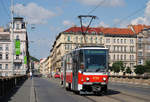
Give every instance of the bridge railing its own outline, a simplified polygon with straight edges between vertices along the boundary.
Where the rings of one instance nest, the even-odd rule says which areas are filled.
[[[110,75],[109,78],[110,81],[115,82],[128,83],[134,84],[145,85],[150,85],[150,76],[143,76],[139,75],[135,76],[128,76],[114,75]]]
[[[22,76],[20,75],[12,77],[0,77],[0,98],[1,98],[6,95],[10,92],[18,85],[22,83],[27,79],[27,75]]]
[[[126,78],[133,79],[131,78],[138,79],[150,79],[150,75],[138,75],[134,76],[130,75],[110,75],[110,77],[112,77],[116,78],[114,77],[119,78]]]

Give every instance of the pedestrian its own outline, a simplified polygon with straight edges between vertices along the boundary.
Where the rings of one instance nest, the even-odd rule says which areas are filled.
[[[32,72],[30,70],[30,79],[32,79]]]

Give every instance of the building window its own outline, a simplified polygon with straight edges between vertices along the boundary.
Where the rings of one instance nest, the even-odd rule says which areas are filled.
[[[121,39],[121,43],[123,43],[123,39]]]
[[[16,38],[16,40],[19,40],[19,35],[17,35]]]
[[[5,50],[8,51],[9,51],[9,46],[7,44]]]
[[[78,42],[78,36],[76,36],[76,42]]]
[[[115,61],[116,58],[115,59],[116,56],[115,55],[115,53],[113,58]]]
[[[121,45],[121,52],[123,52],[123,47]]]
[[[113,39],[113,42],[116,43],[116,39]]]
[[[70,36],[68,36],[67,40],[70,41]]]
[[[124,52],[126,52],[126,46],[124,46]]]
[[[119,46],[117,46],[117,50],[119,53]]]
[[[124,39],[124,43],[126,43],[126,39]]]
[[[93,34],[96,34],[96,32],[94,31],[90,32]]]
[[[6,59],[8,60],[9,59],[9,55],[7,53],[6,55]]]
[[[97,36],[95,39],[95,43],[97,43]]]
[[[8,64],[5,64],[5,69],[8,69]]]
[[[133,39],[130,39],[130,44],[133,44],[134,43]]]
[[[143,38],[141,37],[138,38],[138,43],[141,43],[143,40]]]
[[[3,48],[1,44],[0,47],[0,51],[3,51]]]
[[[143,60],[141,59],[139,59],[138,62],[139,65],[143,64]]]
[[[130,46],[130,52],[133,52],[134,46]]]
[[[126,60],[126,55],[124,55],[124,60]]]
[[[138,56],[142,56],[143,55],[142,52],[138,52]]]
[[[91,37],[90,41],[91,39],[91,43],[93,43],[93,38]]]
[[[16,55],[16,59],[18,60],[19,59],[19,55]]]
[[[2,60],[2,53],[0,53],[0,60]]]
[[[119,39],[117,39],[117,43],[119,43]]]
[[[102,36],[100,39],[100,43],[102,44]]]
[[[2,64],[0,64],[0,69],[2,69]]]
[[[121,55],[121,60],[123,60],[123,55]]]
[[[88,37],[86,37],[85,41],[86,39],[86,43],[88,43]]]
[[[139,50],[140,49],[142,49],[142,44],[140,42],[138,45]]]
[[[106,39],[106,43],[110,43],[110,39]]]
[[[19,24],[16,24],[16,29],[19,29]]]
[[[114,46],[114,51],[116,51],[116,46]]]
[[[21,67],[21,64],[15,64],[15,68],[18,69],[22,68]]]
[[[132,55],[131,59],[134,60],[134,55]]]

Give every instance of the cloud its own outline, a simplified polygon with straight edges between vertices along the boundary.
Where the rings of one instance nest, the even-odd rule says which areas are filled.
[[[131,23],[131,24],[135,25],[138,24],[146,24],[146,25],[150,24],[150,0],[149,0],[146,5],[146,10],[145,8],[144,16],[142,17],[137,17],[137,18],[132,20]]]
[[[25,17],[29,24],[43,24],[47,23],[47,20],[52,17],[57,15],[55,13],[40,6],[35,3],[30,3],[25,6],[22,4],[16,4],[14,7],[14,12],[16,15],[23,16]]]
[[[68,20],[64,20],[63,23],[64,26],[73,26],[74,24],[74,23]]]
[[[125,3],[124,0],[78,0],[79,2],[83,4],[88,5],[94,6],[100,4],[101,6],[112,7],[122,6],[126,4]]]

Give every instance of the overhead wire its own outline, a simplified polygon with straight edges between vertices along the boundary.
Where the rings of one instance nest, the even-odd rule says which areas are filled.
[[[95,6],[92,10],[88,12],[88,15],[95,11],[97,8],[103,4],[105,0],[103,0],[99,2],[98,5]]]
[[[145,6],[141,6],[143,7],[133,12],[127,16],[123,18],[120,20],[119,21],[119,22],[112,25],[112,26],[116,26],[120,24],[124,21],[129,18],[142,11],[145,9]]]

